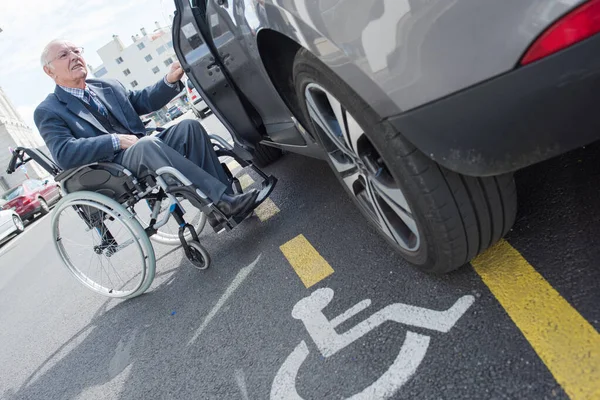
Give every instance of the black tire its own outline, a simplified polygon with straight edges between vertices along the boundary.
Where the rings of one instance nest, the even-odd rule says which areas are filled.
[[[302,49],[296,54],[293,71],[294,85],[305,120],[310,121],[308,127],[325,149],[329,150],[324,140],[325,135],[309,116],[306,104],[305,88],[312,83],[326,89],[357,122],[389,173],[403,193],[419,232],[419,246],[413,251],[408,251],[383,233],[379,225],[361,205],[361,210],[391,244],[409,262],[424,271],[432,273],[445,273],[460,267],[503,237],[514,223],[517,207],[516,188],[512,174],[493,177],[469,177],[447,170],[423,154],[377,115],[375,111],[358,96],[351,88],[307,50]],[[358,205],[361,204],[345,185],[343,185]]]
[[[203,270],[208,269],[211,263],[211,259],[209,254],[203,246],[197,241],[192,240],[187,243],[189,247],[191,258],[187,258],[190,262],[196,269]]]
[[[280,158],[283,154],[282,150],[272,147],[260,144],[256,144],[255,147],[252,160],[255,165],[260,168],[264,167],[272,163]]]
[[[49,205],[43,198],[39,198],[40,206],[40,214],[42,215],[46,215],[49,213],[50,209],[49,210]],[[45,204],[45,208],[44,206]]]
[[[193,107],[192,106],[192,111],[195,117],[200,120],[204,118],[203,114],[199,111]]]

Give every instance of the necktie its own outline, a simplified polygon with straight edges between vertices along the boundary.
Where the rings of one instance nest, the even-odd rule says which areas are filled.
[[[87,87],[84,91],[84,101],[85,101],[91,106],[95,107],[98,111],[101,114],[106,117],[107,113],[105,108],[97,99],[96,100],[94,94],[93,96]]]

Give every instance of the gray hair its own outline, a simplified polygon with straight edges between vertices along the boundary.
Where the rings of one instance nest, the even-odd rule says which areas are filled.
[[[61,39],[54,39],[48,43],[44,48],[42,52],[40,60],[41,62],[42,67],[48,66],[49,64],[48,57],[51,47],[55,44],[59,43],[63,43],[67,40]]]

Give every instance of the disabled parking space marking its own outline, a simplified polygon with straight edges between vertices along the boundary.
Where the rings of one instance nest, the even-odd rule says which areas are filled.
[[[449,332],[474,302],[474,297],[470,295],[462,296],[449,309],[440,311],[399,303],[393,303],[374,313],[343,333],[339,333],[335,330],[339,325],[371,306],[371,299],[364,299],[340,315],[330,320],[322,311],[333,300],[334,292],[331,288],[320,288],[296,303],[292,310],[292,317],[302,321],[307,332],[323,357],[328,358],[341,351],[381,325],[389,321],[412,327],[445,333]],[[427,334],[414,332],[408,329],[403,343],[394,362],[375,382],[349,398],[353,400],[384,400],[394,395],[416,372],[427,352],[431,337]],[[273,380],[270,396],[271,400],[302,400],[296,389],[296,381],[302,365],[309,354],[309,349],[305,340],[302,340],[284,361]]]
[[[308,241],[303,235],[299,235],[281,246],[280,249],[290,264],[307,289],[334,273],[333,269],[329,264]]]
[[[600,399],[600,335],[589,322],[582,317],[508,242],[502,240],[470,263],[522,333],[557,381],[572,400],[587,399]]]

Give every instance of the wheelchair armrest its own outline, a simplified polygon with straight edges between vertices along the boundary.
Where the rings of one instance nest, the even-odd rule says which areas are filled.
[[[131,173],[122,166],[118,164],[114,163],[104,162],[96,162],[88,164],[81,166],[72,168],[61,172],[55,176],[54,180],[58,182],[66,180],[70,178],[79,172],[85,169],[89,169],[92,167],[98,167],[101,169],[105,169],[113,175],[117,175],[122,174],[131,175]]]

